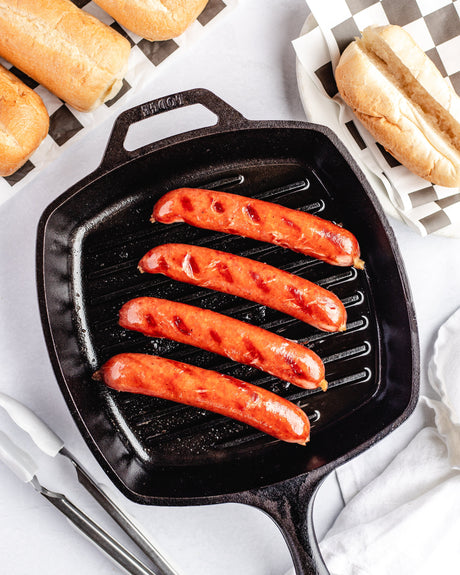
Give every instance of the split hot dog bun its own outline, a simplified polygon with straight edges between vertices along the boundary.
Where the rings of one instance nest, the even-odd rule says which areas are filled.
[[[432,62],[417,45],[409,34],[397,25],[365,28],[361,38],[354,41],[344,51],[335,72],[338,89],[344,101],[351,107],[358,118],[374,137],[399,161],[414,173],[433,183],[449,187],[460,187],[460,99]]]
[[[69,0],[0,0],[0,55],[76,109],[82,111],[92,110],[105,101],[111,99],[121,88],[130,50],[130,44],[123,36],[91,15],[78,8]]]
[[[129,30],[148,40],[153,41],[167,40],[178,36],[183,33],[186,29],[199,15],[205,7],[209,0],[96,0],[94,1],[117,21]]]
[[[49,119],[47,111],[40,97],[32,90],[2,66],[0,66],[0,176],[9,176],[22,166],[48,133]]]

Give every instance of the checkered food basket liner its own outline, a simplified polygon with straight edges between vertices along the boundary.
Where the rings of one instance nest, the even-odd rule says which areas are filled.
[[[423,235],[448,229],[460,225],[460,189],[433,185],[413,174],[388,153],[366,130],[340,98],[335,81],[333,72],[344,49],[366,26],[393,24],[401,26],[409,33],[436,65],[445,79],[460,94],[460,2],[449,0],[306,0],[318,25],[293,42],[299,61],[318,89],[318,97],[332,99],[338,104],[340,124],[344,129],[341,135],[353,151],[356,158],[381,180],[394,207],[404,220]]]
[[[120,91],[113,99],[100,106],[92,112],[80,112],[66,104],[32,79],[1,58],[0,63],[12,72],[41,96],[50,116],[50,127],[48,135],[24,166],[9,177],[0,178],[0,205],[26,184],[30,182],[43,168],[92,129],[120,109],[131,95],[152,82],[157,69],[162,68],[175,57],[198,39],[216,22],[233,7],[237,4],[239,0],[210,0],[196,21],[178,38],[159,42],[150,42],[123,28],[98,6],[94,2],[86,0],[72,0],[74,4],[90,13],[120,33],[130,41],[131,49],[127,71]]]

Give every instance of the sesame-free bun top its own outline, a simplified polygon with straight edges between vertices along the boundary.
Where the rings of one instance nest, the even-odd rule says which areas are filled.
[[[350,106],[357,117],[376,139],[400,162],[414,173],[435,184],[450,187],[460,187],[460,99],[448,82],[406,31],[396,25],[369,27],[364,30],[361,38],[354,41],[344,51],[335,70],[335,77],[341,97]]]
[[[150,41],[166,40],[180,36],[199,15],[205,7],[209,0],[95,0],[95,2],[125,28]]]
[[[96,18],[78,7],[69,0],[23,0],[19,1],[0,0],[0,56],[34,79],[60,98],[78,110],[87,111],[94,109],[103,102],[113,97],[121,88],[131,47],[129,41],[119,33]]]
[[[8,176],[12,174],[23,165],[40,144],[47,134],[49,125],[49,116],[40,96],[2,66],[0,66],[0,176]]]

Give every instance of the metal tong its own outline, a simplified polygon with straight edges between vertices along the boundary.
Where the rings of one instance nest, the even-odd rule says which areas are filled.
[[[127,514],[123,512],[65,446],[61,438],[31,410],[18,401],[0,391],[0,406],[4,408],[14,422],[27,433],[38,448],[46,454],[54,458],[58,454],[67,458],[75,468],[79,482],[104,509],[149,559],[153,566],[153,570],[135,556],[68,499],[65,495],[51,491],[41,484],[37,478],[38,466],[29,454],[19,447],[4,433],[0,430],[0,459],[23,481],[32,485],[34,489],[58,509],[85,535],[130,575],[179,575],[146,537]]]

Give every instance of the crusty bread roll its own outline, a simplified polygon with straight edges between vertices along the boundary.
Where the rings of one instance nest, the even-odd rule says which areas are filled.
[[[123,36],[91,15],[78,8],[69,0],[0,0],[0,55],[76,109],[83,111],[88,111],[114,96],[121,88],[130,50],[130,43]]]
[[[361,38],[354,41],[345,49],[336,68],[335,77],[339,91],[344,101],[353,109],[354,113],[375,138],[400,162],[416,174],[433,183],[449,187],[460,187],[460,99],[432,62],[417,45],[408,33],[398,26],[382,26],[365,28]]]
[[[47,134],[49,126],[49,117],[46,109],[39,95],[32,90],[2,66],[0,66],[0,176],[9,176],[22,166],[43,140]]]
[[[184,32],[187,28],[199,15],[205,7],[209,0],[94,0],[97,4],[127,29],[134,32],[138,35],[151,41],[167,40],[178,36]]]

